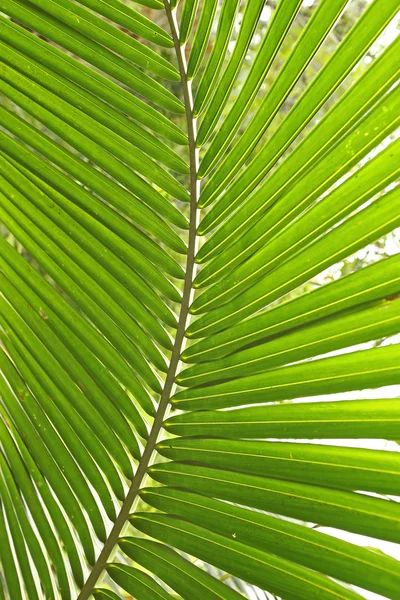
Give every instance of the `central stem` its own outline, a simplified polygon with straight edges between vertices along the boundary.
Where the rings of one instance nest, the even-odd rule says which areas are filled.
[[[170,26],[179,68],[183,92],[187,124],[189,147],[190,173],[190,212],[187,260],[182,298],[177,330],[168,370],[157,411],[146,445],[127,495],[111,531],[95,564],[79,595],[77,600],[87,600],[90,596],[109,559],[110,555],[118,541],[122,529],[129,517],[130,511],[139,491],[148,468],[163,424],[164,418],[170,399],[184,342],[184,336],[187,326],[192,290],[192,284],[195,272],[196,236],[198,210],[197,206],[199,186],[197,177],[198,161],[198,154],[195,141],[195,123],[192,112],[193,103],[190,84],[187,78],[184,48],[180,46],[178,28],[175,16],[171,10],[168,0],[163,1]]]

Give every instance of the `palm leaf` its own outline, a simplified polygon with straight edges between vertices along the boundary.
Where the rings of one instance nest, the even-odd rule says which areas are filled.
[[[309,10],[298,0],[281,0],[271,7],[257,0],[190,1],[142,0],[143,9],[119,0],[0,0],[1,93],[0,120],[0,218],[6,235],[0,239],[0,517],[1,543],[0,599],[115,600],[129,594],[137,599],[236,599],[258,588],[286,599],[357,599],[367,590],[391,599],[400,599],[399,561],[353,540],[352,533],[399,545],[400,539],[400,462],[398,452],[363,447],[357,440],[400,440],[399,400],[382,391],[372,397],[368,390],[400,383],[400,345],[372,343],[400,332],[400,255],[387,257],[313,289],[309,282],[400,226],[398,171],[400,143],[395,138],[399,105],[398,70],[399,37],[377,52],[374,44],[396,13],[398,2],[374,0],[353,17],[346,0],[322,0]],[[310,78],[309,71],[330,43],[329,57]],[[343,18],[348,30],[332,44]]]

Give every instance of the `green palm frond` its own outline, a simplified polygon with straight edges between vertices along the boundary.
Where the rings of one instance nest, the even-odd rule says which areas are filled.
[[[382,387],[400,384],[400,345],[373,343],[400,333],[400,254],[349,269],[345,276],[321,279],[322,274],[400,227],[399,160],[399,36],[378,46],[377,42],[398,11],[397,0],[362,2],[354,13],[348,0],[325,0],[303,4],[302,0],[180,0],[141,0],[138,5],[120,0],[0,0],[0,218],[3,235],[0,239],[0,597],[9,600],[115,600],[130,597],[140,600],[236,600],[253,588],[289,600],[356,600],[369,592],[400,600],[400,562],[374,548],[369,538],[400,546],[400,453],[368,447],[359,440],[400,440],[400,401]]]

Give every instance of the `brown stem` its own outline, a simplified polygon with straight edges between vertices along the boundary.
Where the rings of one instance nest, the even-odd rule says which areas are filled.
[[[92,593],[94,588],[106,565],[112,551],[117,543],[123,527],[127,521],[133,504],[137,496],[145,476],[161,430],[166,410],[169,404],[181,353],[183,348],[185,331],[187,326],[192,289],[192,284],[195,272],[196,235],[197,221],[198,182],[197,177],[198,159],[195,141],[195,122],[192,115],[192,100],[190,84],[187,79],[184,50],[179,43],[178,29],[175,17],[171,10],[168,0],[164,0],[164,4],[170,26],[181,77],[186,113],[189,147],[190,169],[190,214],[187,261],[182,299],[177,331],[167,375],[157,411],[145,448],[129,490],[108,538],[88,578],[85,583],[77,600],[87,600]]]

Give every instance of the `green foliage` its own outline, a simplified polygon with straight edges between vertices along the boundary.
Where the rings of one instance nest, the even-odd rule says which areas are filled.
[[[382,388],[400,383],[400,345],[380,342],[400,332],[400,254],[385,255],[385,243],[400,224],[398,176],[400,145],[394,134],[399,120],[399,37],[382,43],[381,34],[396,15],[396,0],[366,2],[281,0],[277,2],[226,0],[142,0],[138,6],[123,0],[0,0],[0,222],[0,599],[17,600],[157,599],[234,600],[265,591],[265,597],[299,600],[355,600],[370,592],[395,600],[400,598],[400,563],[374,546],[382,541],[400,545],[400,459],[397,451],[368,448],[362,440],[400,440],[399,400]],[[360,257],[373,243],[377,256],[369,265]],[[376,539],[354,544],[354,534]]]

